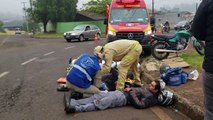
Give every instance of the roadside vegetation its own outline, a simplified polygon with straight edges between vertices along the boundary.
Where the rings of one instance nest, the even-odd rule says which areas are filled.
[[[62,39],[63,38],[63,34],[62,33],[58,34],[60,33],[35,33],[37,34],[33,35],[34,38],[43,39],[60,39],[58,38]]]
[[[15,35],[15,31],[4,29],[6,30],[0,31],[0,35]]]
[[[199,72],[202,68],[202,64],[204,57],[200,55],[195,51],[191,52],[188,52],[183,54],[182,56],[183,60],[190,64],[192,68],[197,69]]]

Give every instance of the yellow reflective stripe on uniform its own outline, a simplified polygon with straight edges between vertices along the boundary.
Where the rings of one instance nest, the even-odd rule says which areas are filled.
[[[133,50],[136,48],[138,48],[136,47],[140,44],[137,42],[135,42],[131,47],[130,49]]]
[[[73,67],[79,70],[84,73],[89,81],[92,81],[92,79],[85,69],[84,69],[80,66],[75,64]]]

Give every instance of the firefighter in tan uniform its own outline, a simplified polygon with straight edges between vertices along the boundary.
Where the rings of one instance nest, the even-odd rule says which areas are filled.
[[[103,65],[101,70],[102,74],[109,73],[111,68],[112,61],[120,61],[120,65],[118,67],[118,79],[116,88],[117,90],[121,90],[124,88],[124,84],[126,80],[126,76],[129,69],[133,72],[135,79],[135,84],[141,86],[140,75],[138,70],[137,65],[139,61],[139,57],[142,51],[142,47],[139,43],[138,41],[132,40],[119,40],[112,42],[108,43],[103,46],[99,46],[95,47],[94,52],[99,52],[103,54],[104,55],[105,63]]]

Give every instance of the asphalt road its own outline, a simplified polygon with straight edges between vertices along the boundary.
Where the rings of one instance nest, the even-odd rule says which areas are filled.
[[[63,39],[35,39],[30,37],[26,35],[13,35],[11,36],[0,36],[0,120],[66,120],[72,119],[73,120],[189,120],[189,118],[179,112],[169,108],[164,108],[158,106],[142,110],[136,109],[130,106],[127,107],[115,108],[102,111],[87,112],[83,113],[78,113],[71,115],[66,115],[63,109],[63,104],[62,100],[63,96],[63,93],[57,92],[56,89],[57,86],[56,81],[60,76],[65,76],[65,69],[68,64],[68,59],[71,57],[76,58],[82,53],[92,53],[93,48],[98,44],[102,45],[106,42],[102,38],[97,44],[93,41],[78,42],[74,42],[68,43]]]

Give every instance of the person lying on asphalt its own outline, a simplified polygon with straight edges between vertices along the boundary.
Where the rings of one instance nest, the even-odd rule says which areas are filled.
[[[142,109],[150,107],[155,105],[158,104],[158,95],[163,88],[164,90],[165,84],[162,80],[154,80],[156,81],[152,81],[147,87],[143,86],[139,88],[132,88],[127,85],[126,88],[125,87],[123,91],[115,90],[117,91],[108,91],[110,92],[104,91],[99,93],[95,93],[95,94],[87,98],[77,100],[71,98],[71,100],[68,96],[64,96],[64,103],[65,107],[64,109],[66,113],[83,112],[99,110],[104,110],[104,109],[117,107],[124,106],[131,104],[133,106],[138,109]]]

